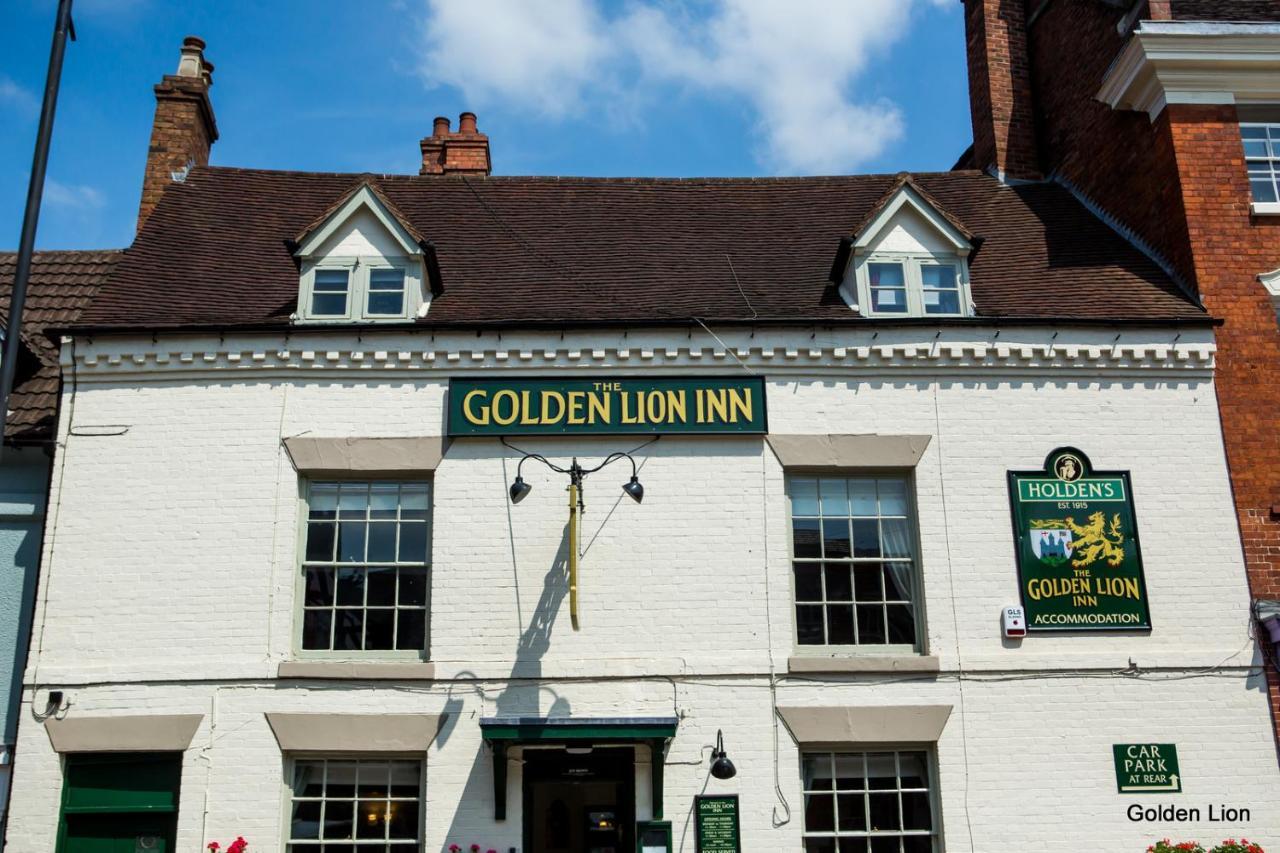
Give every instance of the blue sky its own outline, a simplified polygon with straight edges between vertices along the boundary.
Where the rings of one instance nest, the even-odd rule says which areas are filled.
[[[211,152],[214,165],[306,170],[417,173],[419,139],[430,133],[432,117],[473,109],[490,137],[495,174],[742,176],[946,170],[970,140],[961,2],[957,0],[445,0],[259,1],[77,0],[74,14],[79,40],[68,47],[37,246],[41,248],[117,248],[131,241],[154,104],[152,85],[176,68],[181,39],[189,33],[204,37],[215,68],[212,95],[221,136]],[[0,42],[0,248],[17,246],[56,3],[52,0],[8,0]]]

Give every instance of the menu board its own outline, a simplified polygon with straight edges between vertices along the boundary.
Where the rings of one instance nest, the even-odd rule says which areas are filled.
[[[698,853],[741,853],[739,812],[739,800],[737,795],[708,796],[704,795],[695,797],[696,826],[697,849]]]

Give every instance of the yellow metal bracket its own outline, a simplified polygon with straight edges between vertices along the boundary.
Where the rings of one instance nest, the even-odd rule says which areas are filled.
[[[572,630],[579,631],[578,589],[578,533],[579,511],[579,485],[575,482],[568,487],[569,499],[568,544],[568,569],[569,605]]]

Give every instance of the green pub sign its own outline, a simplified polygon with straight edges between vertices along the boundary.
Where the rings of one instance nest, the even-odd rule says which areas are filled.
[[[1021,594],[1029,632],[1143,630],[1151,627],[1129,471],[1094,472],[1086,454],[1073,448],[1059,448],[1048,454],[1043,471],[1009,471],[1008,478]]]
[[[724,795],[720,796],[698,795],[695,799],[697,853],[741,853],[739,810],[739,800],[737,795]]]
[[[1175,744],[1113,744],[1113,756],[1119,793],[1174,793],[1182,791],[1180,772]]]
[[[759,434],[767,431],[764,382],[760,376],[691,378],[573,377],[451,379],[449,388],[448,429],[449,436],[489,436],[682,433],[693,434]]]

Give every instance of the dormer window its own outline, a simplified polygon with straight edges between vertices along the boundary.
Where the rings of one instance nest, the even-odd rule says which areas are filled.
[[[346,318],[349,313],[350,279],[350,270],[326,268],[315,270],[312,291],[311,314],[318,317]]]
[[[850,307],[869,318],[920,317],[961,317],[973,314],[969,296],[967,258],[972,249],[972,236],[941,210],[907,175],[899,178],[853,237],[845,241],[832,278],[839,276],[840,292]]]
[[[962,290],[958,259],[937,258],[932,256],[916,257],[904,255],[879,254],[865,263],[865,272],[869,298],[866,303],[868,314],[915,316],[933,315],[950,316],[962,315]]]
[[[425,314],[433,296],[439,293],[437,273],[433,273],[431,291],[424,287],[424,277],[435,268],[431,244],[418,237],[383,197],[365,183],[351,192],[332,210],[306,230],[296,241],[301,273],[296,323],[389,322],[412,320]]]
[[[410,307],[414,300],[410,288],[418,286],[420,261],[414,258],[397,257],[389,258],[379,254],[354,257],[326,257],[303,265],[301,306],[300,319],[318,321],[370,321],[411,319]]]

